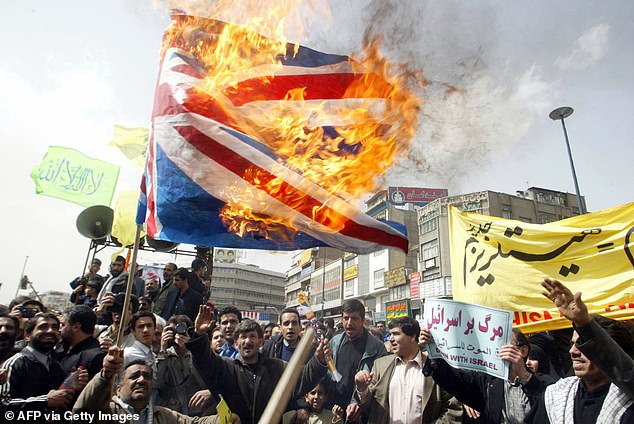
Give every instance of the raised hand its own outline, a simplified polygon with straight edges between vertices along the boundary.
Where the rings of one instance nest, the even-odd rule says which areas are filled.
[[[108,352],[103,361],[103,373],[105,378],[109,379],[113,377],[118,373],[121,368],[123,364],[123,356],[124,348],[117,346],[111,346],[108,350]]]
[[[510,364],[509,381],[514,381],[516,376],[525,381],[529,379],[531,375],[526,366],[526,360],[522,357],[522,353],[519,347],[512,345],[505,345],[500,348],[498,355],[501,359],[508,361]]]
[[[215,324],[214,319],[213,309],[211,307],[204,304],[201,304],[199,308],[199,312],[195,320],[195,329],[196,335],[200,336],[210,331],[214,324]]]
[[[580,291],[573,295],[571,291],[559,281],[546,277],[541,284],[546,291],[542,292],[543,295],[555,304],[561,313],[565,317],[577,325],[582,326],[588,324],[592,319],[585,304],[581,299]]]
[[[419,336],[419,343],[423,345],[426,345],[434,342],[433,337],[429,331],[429,330],[421,328]]]
[[[327,339],[322,339],[318,344],[315,352],[315,356],[322,365],[327,365],[328,361],[332,354],[329,343]]]

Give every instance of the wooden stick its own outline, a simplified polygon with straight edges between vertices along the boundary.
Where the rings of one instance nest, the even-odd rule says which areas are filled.
[[[301,374],[303,366],[306,362],[307,358],[310,353],[314,335],[314,331],[311,327],[307,327],[298,345],[284,371],[259,421],[259,424],[268,424],[281,422],[281,418],[293,393],[297,382]]]
[[[124,303],[115,345],[120,346],[123,341],[124,332],[130,317],[129,314],[129,305],[131,300],[132,288],[136,271],[136,263],[138,251],[139,250],[140,238],[142,227],[141,225],[137,225],[132,257],[131,264],[129,268],[129,272]]]

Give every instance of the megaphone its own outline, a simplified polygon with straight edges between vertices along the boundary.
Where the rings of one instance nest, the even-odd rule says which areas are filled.
[[[78,215],[76,222],[76,227],[80,234],[90,239],[95,240],[102,239],[109,235],[112,229],[114,212],[110,207],[101,205],[95,205],[87,208]]]
[[[177,243],[161,240],[157,240],[150,237],[146,235],[145,238],[148,246],[152,248],[156,251],[165,253],[173,250],[177,247],[179,243]]]

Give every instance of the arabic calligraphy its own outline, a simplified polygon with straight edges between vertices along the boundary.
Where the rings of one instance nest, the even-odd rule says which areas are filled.
[[[601,228],[594,228],[583,230],[579,234],[571,236],[566,242],[548,251],[540,253],[534,253],[524,252],[513,249],[505,250],[501,242],[497,241],[497,248],[495,252],[486,257],[486,249],[483,245],[480,252],[477,246],[481,243],[477,236],[484,235],[483,240],[490,243],[491,239],[488,234],[491,230],[491,221],[476,227],[472,225],[467,231],[471,236],[465,241],[463,269],[463,285],[466,287],[468,275],[475,272],[480,273],[486,271],[490,268],[493,261],[499,258],[506,258],[511,257],[524,262],[544,262],[552,260],[560,256],[571,246],[576,243],[581,243],[589,236],[601,234]],[[478,285],[493,284],[495,280],[495,276],[487,271],[486,277],[482,274],[474,279]],[[573,270],[573,274],[579,273],[579,266],[572,263],[571,267],[562,268],[560,272],[563,276],[567,276]],[[520,236],[525,233],[522,228],[516,226],[514,230],[506,229],[503,235],[510,238],[510,234]],[[475,258],[471,266],[469,267],[470,258]]]
[[[452,365],[485,372],[498,376],[503,376],[508,366],[497,355],[499,348],[506,344],[510,343],[510,336],[512,316],[511,312],[464,303],[438,299],[433,300],[429,299],[426,303],[424,320],[421,325],[432,333],[435,343],[429,351],[431,357],[442,357]]]

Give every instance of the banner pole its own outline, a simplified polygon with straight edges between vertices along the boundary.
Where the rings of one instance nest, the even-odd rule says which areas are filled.
[[[306,330],[284,371],[259,421],[259,424],[265,424],[281,422],[282,415],[286,409],[287,405],[294,390],[293,389],[301,375],[302,369],[311,350],[312,344],[314,337],[314,330],[309,326]]]
[[[26,267],[28,260],[29,256],[27,255],[26,254],[20,277],[20,279],[19,279],[16,291],[14,298],[16,298],[18,295],[19,291],[21,288],[22,280],[24,276]]]
[[[129,305],[131,300],[132,288],[136,271],[136,264],[140,241],[140,238],[142,227],[141,225],[137,225],[132,257],[130,264],[127,284],[125,298],[116,340],[116,345],[121,346],[125,329],[129,319]]]

